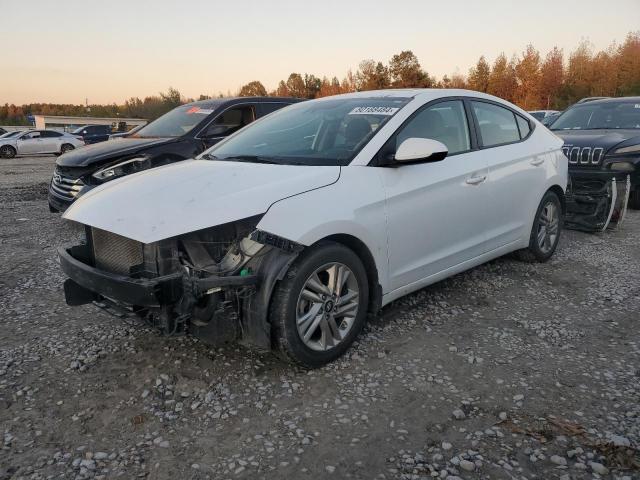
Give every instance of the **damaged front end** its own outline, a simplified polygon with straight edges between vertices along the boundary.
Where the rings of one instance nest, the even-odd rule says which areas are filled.
[[[582,171],[570,171],[569,183],[566,195],[566,207],[565,224],[566,228],[588,232],[597,232],[619,227],[622,223],[626,215],[631,186],[629,173],[609,170],[592,170]]]
[[[144,319],[163,333],[171,335],[190,333],[213,345],[235,340],[266,350],[271,347],[271,330],[268,321],[269,299],[276,282],[283,277],[291,263],[302,249],[301,245],[256,229],[260,215],[147,244],[93,227],[86,227],[86,243],[58,250],[63,271],[70,277],[64,284],[66,301],[70,306],[92,303],[118,314],[134,314]]]

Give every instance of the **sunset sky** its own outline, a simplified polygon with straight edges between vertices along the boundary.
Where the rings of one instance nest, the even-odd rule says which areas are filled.
[[[396,0],[389,2],[350,0],[293,1],[289,0],[255,1],[154,0],[150,1],[0,0],[1,44],[0,103],[58,102],[63,103],[123,103],[128,97],[154,95],[172,86],[188,97],[234,91],[251,80],[261,80],[269,91],[292,72],[343,77],[349,69],[356,70],[360,61],[369,58],[386,62],[393,54],[410,48],[430,75],[440,76],[458,71],[465,74],[483,53],[490,62],[501,52],[519,54],[530,42],[544,54],[555,45],[570,51],[583,39],[589,40],[596,49],[606,48],[612,41],[622,41],[628,32],[640,28],[640,0],[537,0],[533,2],[514,2],[510,0],[463,1]]]

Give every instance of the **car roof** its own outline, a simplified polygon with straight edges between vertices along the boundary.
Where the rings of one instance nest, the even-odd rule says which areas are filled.
[[[419,100],[424,103],[446,97],[470,97],[492,101],[503,104],[522,113],[526,113],[526,111],[508,101],[501,98],[478,91],[463,89],[421,88],[412,88],[410,89],[390,89],[365,91],[349,93],[327,97],[323,97],[313,101],[324,101],[333,99],[366,98],[409,98]]]
[[[507,101],[478,91],[463,89],[424,88],[408,88],[406,89],[394,89],[372,90],[348,93],[327,97],[319,99],[352,98],[422,98],[427,99],[431,98],[435,99],[443,97],[458,96],[469,96],[497,100],[503,102]]]
[[[197,101],[185,104],[180,106],[195,106],[208,109],[214,109],[226,105],[251,102],[256,103],[266,103],[283,102],[294,103],[306,100],[304,99],[289,97],[261,97],[254,96],[250,97],[227,97]]]
[[[579,105],[595,105],[599,104],[620,103],[633,103],[635,102],[640,103],[640,96],[631,96],[627,97],[609,97],[596,100],[591,100],[587,102],[580,103]]]

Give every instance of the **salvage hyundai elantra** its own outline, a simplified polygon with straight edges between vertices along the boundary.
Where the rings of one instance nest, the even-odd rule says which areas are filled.
[[[92,303],[107,309],[141,316],[167,334],[190,333],[213,344],[233,340],[262,349],[273,349],[287,359],[310,368],[323,365],[342,355],[363,328],[366,318],[393,300],[445,278],[513,251],[530,261],[547,261],[553,254],[561,235],[568,162],[561,150],[563,142],[519,108],[498,98],[472,91],[416,89],[361,92],[294,104],[256,121],[194,159],[117,179],[87,193],[68,209],[63,218],[85,226],[86,242],[59,251],[62,268],[69,278],[65,283],[66,300],[69,305]]]

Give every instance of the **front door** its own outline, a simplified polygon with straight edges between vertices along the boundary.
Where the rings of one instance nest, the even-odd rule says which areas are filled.
[[[40,132],[34,131],[35,132],[30,132],[24,135],[17,140],[17,154],[36,154],[42,152],[42,140],[40,137]]]
[[[466,110],[461,100],[447,100],[426,107],[413,116],[383,148],[396,148],[407,138],[428,138],[440,141],[448,147],[449,155],[442,161],[380,169],[386,196],[388,220],[388,246],[390,283],[392,290],[414,283],[479,256],[486,251],[486,225],[488,195],[486,181],[488,173],[486,160],[480,152],[473,150]]]

